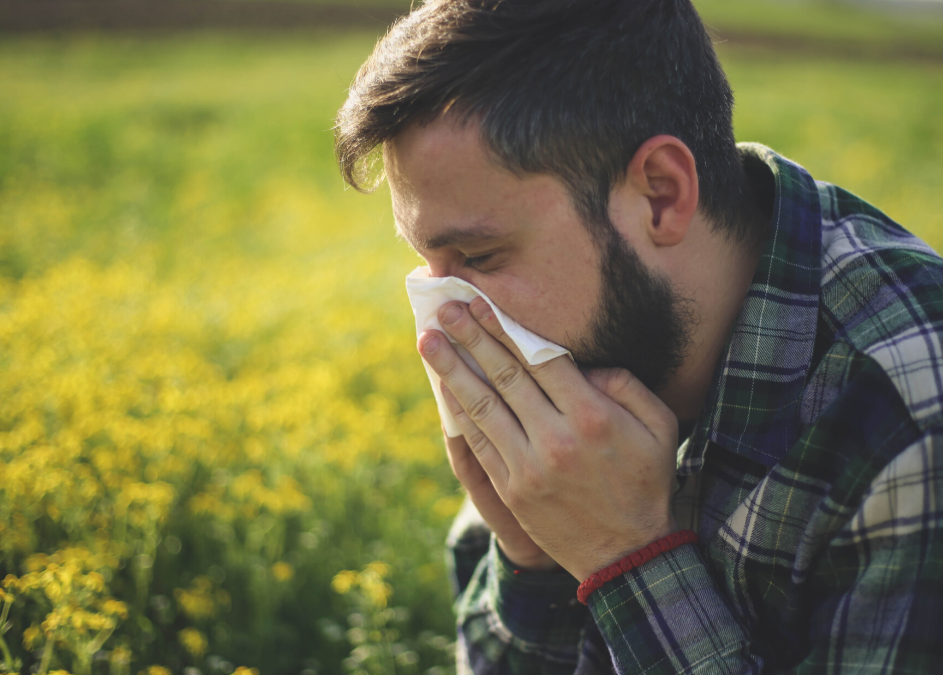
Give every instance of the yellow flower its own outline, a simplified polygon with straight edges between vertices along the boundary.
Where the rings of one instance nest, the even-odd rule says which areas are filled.
[[[49,637],[57,630],[61,623],[61,617],[58,612],[53,611],[48,614],[42,624],[42,629],[45,635]]]
[[[347,594],[357,580],[357,575],[354,571],[345,570],[338,573],[333,579],[331,583],[331,586],[334,591],[339,594]]]
[[[209,643],[203,633],[194,628],[187,628],[182,630],[177,634],[180,642],[190,655],[196,659],[201,659],[206,652]]]
[[[28,628],[24,630],[23,637],[23,646],[28,650],[32,650],[38,646],[42,633],[39,627],[34,623]]]
[[[113,616],[117,616],[122,619],[126,619],[128,616],[128,612],[127,605],[123,602],[111,598],[107,598],[101,605],[101,610],[106,614]]]
[[[366,566],[365,570],[372,572],[382,578],[386,578],[390,573],[390,569],[388,565],[380,561],[375,561],[370,563]]]
[[[259,675],[259,670],[256,668],[248,668],[240,666],[241,667],[237,667],[233,674],[234,675]]]
[[[393,590],[391,586],[383,582],[380,576],[370,571],[359,574],[358,583],[363,592],[374,606],[378,608],[386,608],[389,599],[392,595]]]
[[[105,587],[105,579],[99,572],[89,572],[85,578],[85,584],[88,589],[97,592],[102,592]]]
[[[280,561],[275,563],[272,567],[272,573],[276,580],[280,582],[286,582],[290,580],[294,577],[294,568],[289,563]]]
[[[184,613],[190,618],[196,620],[202,620],[215,616],[217,607],[213,597],[212,590],[213,584],[212,580],[205,576],[196,576],[188,589],[182,589],[178,588],[174,590],[174,595]]]
[[[125,647],[119,646],[111,651],[110,658],[112,664],[121,665],[126,665],[130,663],[132,655],[132,651]]]
[[[51,579],[46,582],[44,589],[45,594],[53,604],[58,603],[62,596],[62,586],[58,581]]]
[[[157,665],[153,665],[148,667],[146,671],[140,671],[138,675],[172,675],[172,672],[168,668],[161,666]]]

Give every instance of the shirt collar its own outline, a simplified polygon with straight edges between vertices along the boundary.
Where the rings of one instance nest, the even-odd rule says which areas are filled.
[[[688,475],[700,471],[707,446],[711,442],[770,467],[779,462],[798,438],[801,394],[810,369],[816,332],[821,272],[821,209],[815,181],[803,168],[759,144],[739,144],[740,153],[747,159],[759,160],[771,170],[775,183],[775,195],[769,237],[739,316],[716,369],[706,403],[691,437],[679,448],[679,474]]]

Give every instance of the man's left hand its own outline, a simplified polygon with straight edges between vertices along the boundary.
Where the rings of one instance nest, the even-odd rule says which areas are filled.
[[[562,357],[531,367],[499,324],[489,305],[479,297],[470,304],[450,303],[441,308],[438,316],[445,330],[475,358],[497,391],[493,390],[466,365],[445,337],[436,331],[425,332],[419,340],[421,354],[441,378],[446,400],[468,443],[491,480],[497,492],[531,538],[559,564],[580,580],[677,529],[671,508],[675,477],[678,428],[676,417],[668,407],[625,369],[596,369],[585,376],[569,358]]]

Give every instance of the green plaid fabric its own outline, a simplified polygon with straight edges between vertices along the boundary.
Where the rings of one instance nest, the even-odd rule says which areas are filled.
[[[769,240],[744,306],[718,366],[706,407],[678,454],[679,492],[674,503],[681,526],[697,530],[702,542],[681,547],[610,582],[591,595],[588,609],[575,601],[577,581],[565,573],[515,573],[472,508],[463,509],[450,535],[449,548],[457,597],[459,672],[490,673],[943,673],[943,262],[929,247],[862,200],[834,186],[814,181],[804,169],[760,145],[741,145],[748,166],[769,167],[776,189]]]

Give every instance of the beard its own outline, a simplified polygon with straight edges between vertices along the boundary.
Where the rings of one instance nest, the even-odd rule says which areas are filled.
[[[583,368],[619,367],[628,370],[650,390],[657,393],[664,387],[683,362],[691,343],[691,337],[697,323],[695,302],[677,292],[668,279],[651,273],[611,224],[602,248],[603,256],[600,266],[602,289],[598,305],[589,327],[589,336],[578,341],[571,350],[578,365]]]

